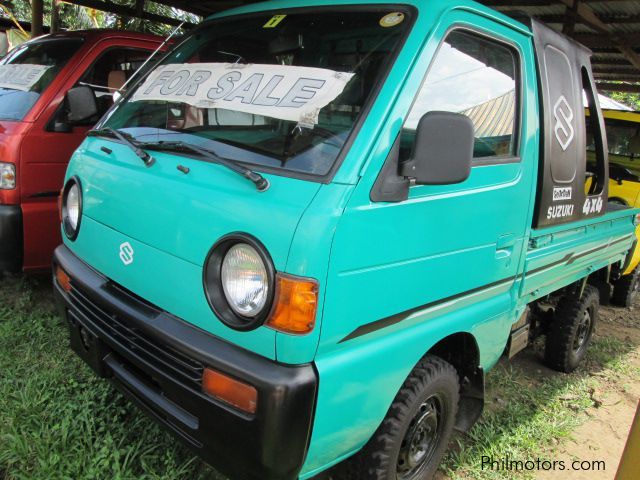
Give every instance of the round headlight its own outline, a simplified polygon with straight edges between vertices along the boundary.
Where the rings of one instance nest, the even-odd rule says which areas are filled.
[[[249,245],[241,243],[230,248],[223,259],[221,277],[222,284],[225,296],[230,306],[237,314],[248,317],[256,317],[265,307],[269,292],[269,281],[266,267],[257,251]]]
[[[82,201],[81,187],[79,182],[76,178],[72,178],[67,184],[63,192],[62,205],[62,219],[64,231],[69,239],[73,240],[77,237],[81,221]]]
[[[204,272],[204,287],[209,304],[218,318],[230,327],[240,330],[252,330],[263,324],[269,314],[273,300],[275,275],[273,264],[263,245],[255,239],[245,234],[235,234],[222,238],[213,248],[206,262]]]

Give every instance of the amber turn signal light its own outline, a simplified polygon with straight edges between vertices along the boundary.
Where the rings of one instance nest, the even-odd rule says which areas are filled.
[[[209,368],[205,368],[203,373],[202,384],[202,388],[203,392],[213,397],[231,405],[249,414],[254,414],[257,409],[258,394],[256,388],[252,386],[234,379],[224,374]]]
[[[55,272],[56,278],[58,283],[65,292],[69,293],[71,290],[71,278],[60,266],[56,266],[56,270]]]
[[[315,326],[316,314],[318,302],[318,284],[314,279],[302,278],[278,273],[276,280],[275,303],[273,312],[266,323],[267,326],[286,333],[297,334],[305,334],[311,332]]]

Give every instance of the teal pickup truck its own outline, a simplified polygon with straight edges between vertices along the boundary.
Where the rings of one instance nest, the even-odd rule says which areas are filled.
[[[108,112],[71,159],[61,200],[63,242],[54,258],[55,288],[70,329],[71,346],[100,376],[111,379],[126,395],[211,464],[234,479],[311,479],[336,465],[336,478],[421,480],[434,474],[454,429],[469,429],[483,411],[484,374],[504,355],[513,356],[539,335],[546,336],[546,364],[569,373],[583,360],[597,319],[600,293],[626,269],[639,211],[607,204],[608,168],[606,141],[587,49],[530,19],[512,19],[473,2],[434,0],[392,4],[358,0],[322,2],[298,0],[255,4],[215,15],[198,27]],[[594,138],[596,162],[587,168],[586,148]],[[585,107],[593,120],[585,123]]]

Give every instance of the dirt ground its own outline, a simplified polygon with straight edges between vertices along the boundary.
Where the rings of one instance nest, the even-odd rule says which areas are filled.
[[[436,476],[436,480],[466,479],[494,479],[585,480],[614,480],[617,470],[640,399],[640,298],[633,308],[616,308],[602,305],[594,338],[601,350],[608,345],[620,349],[614,356],[609,351],[604,355],[605,363],[592,344],[585,364],[579,371],[567,377],[567,383],[580,382],[598,387],[588,387],[585,392],[590,398],[582,398],[569,394],[559,397],[562,413],[554,417],[557,419],[569,414],[575,416],[577,426],[572,428],[569,435],[561,438],[549,437],[539,445],[541,435],[525,434],[531,442],[532,455],[523,459],[555,460],[568,466],[564,471],[537,469],[526,472],[506,471],[489,473],[478,469],[477,450],[471,457],[463,455],[460,464],[456,459],[449,462],[450,475],[440,470]],[[545,342],[539,342],[521,353],[510,362],[504,358],[495,370],[507,371],[511,364],[517,373],[519,388],[534,392],[563,375],[548,368],[542,362]],[[516,400],[494,379],[488,383],[484,418],[494,413],[493,423],[508,424],[506,405]],[[575,460],[600,463],[588,471],[575,471],[570,468]],[[490,443],[495,436],[508,435],[500,432],[502,427],[498,426],[483,429],[492,433],[485,438]],[[463,449],[473,449],[473,442],[465,442]],[[528,423],[527,419],[520,421],[516,418],[515,423]],[[554,415],[548,415],[548,422],[553,422]],[[508,450],[508,442],[501,447]],[[454,443],[452,449],[461,448]]]
[[[589,419],[575,430],[570,440],[561,443],[552,451],[553,457],[568,462],[574,459],[601,460],[606,461],[606,472],[577,472],[571,471],[563,472],[563,479],[571,480],[614,479],[626,442],[632,422],[639,404],[640,394],[640,383],[636,382],[621,385],[613,379],[603,378],[606,388],[593,392],[592,397],[595,405],[586,411]],[[600,311],[600,321],[597,327],[596,335],[616,338],[633,343],[634,349],[626,357],[632,368],[640,369],[640,305],[637,301],[635,307],[626,309],[602,307]],[[558,478],[558,472],[541,472],[535,477],[542,480]],[[602,375],[599,371],[592,375]]]

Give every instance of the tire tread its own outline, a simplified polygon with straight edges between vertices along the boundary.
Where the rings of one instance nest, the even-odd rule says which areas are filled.
[[[395,461],[393,453],[394,438],[402,434],[401,430],[406,417],[410,413],[413,403],[427,385],[437,378],[448,377],[455,379],[457,385],[459,385],[459,378],[456,370],[452,365],[438,357],[431,355],[426,355],[418,364],[405,381],[389,409],[386,417],[372,438],[360,452],[346,462],[341,470],[341,474],[333,478],[344,480],[387,480],[387,473],[396,469],[395,465],[390,464]],[[449,406],[453,411],[454,419],[457,412],[459,397],[459,386],[454,404]]]
[[[599,303],[599,290],[591,285],[587,285],[580,299],[575,295],[566,295],[560,300],[546,337],[545,354],[545,363],[554,370],[570,373],[577,367],[571,360],[571,356],[573,349],[573,341],[578,324],[577,320],[583,311],[595,302],[596,307],[592,321],[595,325],[597,317],[597,307]]]

